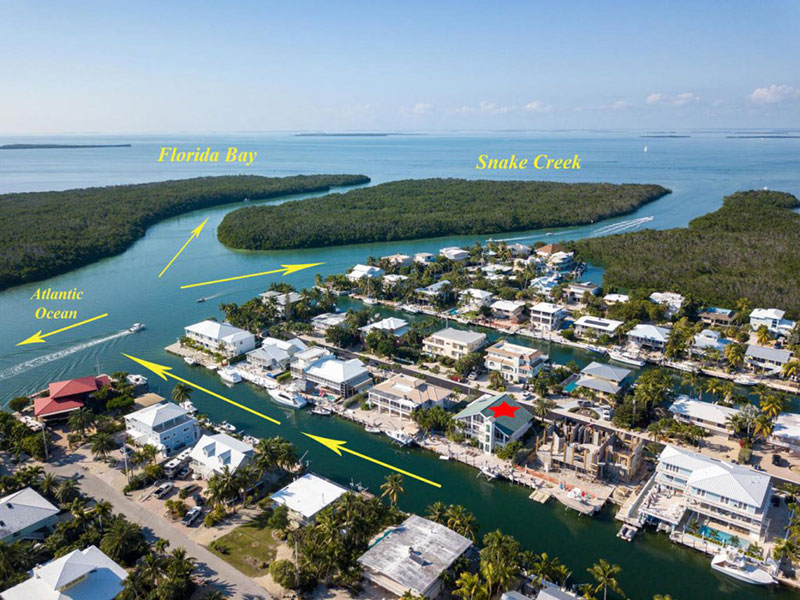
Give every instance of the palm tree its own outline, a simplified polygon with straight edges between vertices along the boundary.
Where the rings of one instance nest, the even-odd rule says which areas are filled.
[[[46,473],[39,484],[39,490],[42,494],[46,496],[53,497],[57,489],[58,485],[58,481],[55,475],[51,473]]]
[[[447,511],[447,519],[446,526],[456,532],[471,539],[475,543],[477,533],[478,525],[474,515],[461,505],[450,505]]]
[[[124,563],[126,558],[137,553],[139,549],[144,547],[146,543],[142,529],[137,525],[129,521],[122,516],[118,516],[114,521],[113,525],[106,531],[101,539],[100,548],[105,554],[115,561]]]
[[[486,600],[487,596],[478,575],[463,571],[456,581],[456,587],[453,594],[459,597],[463,600]]]
[[[699,380],[698,375],[695,371],[687,371],[683,373],[681,379],[681,385],[688,386],[691,395],[694,395]]]
[[[556,405],[555,401],[549,399],[543,396],[539,396],[535,401],[533,408],[533,412],[536,417],[541,421],[543,421],[549,413]]]
[[[182,383],[178,383],[173,387],[171,395],[172,399],[175,403],[180,404],[190,399],[193,389],[189,386]]]
[[[768,344],[771,340],[771,336],[769,331],[766,325],[762,325],[757,328],[756,334],[756,338],[759,345],[764,346]]]
[[[713,378],[709,378],[705,384],[705,392],[710,395],[716,399],[723,391],[723,386],[722,382],[717,379]]]
[[[97,459],[106,460],[110,451],[117,447],[111,435],[106,432],[100,432],[92,436],[90,449],[96,460]]]
[[[774,422],[765,414],[760,414],[755,420],[753,427],[753,435],[762,437],[763,439],[767,439],[772,433],[774,429]]]
[[[96,415],[88,408],[84,406],[72,412],[68,419],[68,423],[69,427],[79,433],[81,437],[84,437],[87,429],[91,428],[96,421]]]
[[[785,404],[785,400],[783,396],[779,394],[770,394],[761,399],[760,408],[763,414],[765,414],[768,418],[773,419],[777,417],[784,410]]]
[[[146,444],[141,448],[140,452],[145,461],[151,463],[149,464],[154,464],[158,455],[158,449],[154,446],[150,444]]]
[[[388,497],[392,506],[396,505],[399,495],[405,493],[404,486],[404,479],[402,475],[398,473],[394,473],[389,475],[385,478],[385,482],[381,486],[382,493],[380,497]]]
[[[78,493],[78,487],[76,482],[71,479],[65,479],[60,482],[55,493],[57,499],[60,503],[65,504],[72,500]]]
[[[612,565],[604,559],[599,559],[599,561],[586,571],[595,579],[594,589],[595,593],[603,592],[603,599],[606,600],[607,596],[607,592],[609,588],[620,595],[624,595],[618,583],[616,576],[623,570],[617,565]]]
[[[446,524],[448,508],[442,501],[437,501],[427,507],[426,514],[426,518],[434,522],[441,524]]]
[[[793,359],[784,364],[781,369],[781,373],[786,379],[797,378],[797,387],[800,392],[800,359]]]
[[[731,343],[726,346],[723,352],[730,365],[735,368],[740,367],[743,363],[745,355],[745,347],[743,344],[735,343]]]

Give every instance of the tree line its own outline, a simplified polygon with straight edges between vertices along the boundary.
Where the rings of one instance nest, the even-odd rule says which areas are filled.
[[[122,252],[143,236],[148,227],[166,218],[199,209],[248,199],[263,199],[301,193],[328,191],[331,187],[368,183],[370,178],[362,175],[317,175],[274,178],[241,175],[209,177],[141,184],[98,187],[52,192],[13,193],[0,195],[0,290],[22,283],[43,279]]]
[[[592,183],[573,183],[447,179],[398,180],[366,188],[273,206],[248,207],[228,213],[217,230],[221,242],[234,248],[258,250],[319,247],[357,243],[392,241],[451,235],[486,234],[591,223],[609,217],[628,213],[669,193],[668,189],[657,185]]]

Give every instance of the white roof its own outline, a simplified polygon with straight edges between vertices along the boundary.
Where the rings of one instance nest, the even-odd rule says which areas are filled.
[[[561,307],[555,304],[546,302],[539,302],[530,309],[532,313],[533,312],[549,314],[555,314],[564,310]]]
[[[0,540],[13,535],[15,533],[36,525],[59,513],[59,509],[30,487],[28,487],[0,498]]]
[[[785,311],[775,308],[754,308],[750,314],[750,319],[772,319],[781,320],[785,316]]]
[[[276,503],[284,505],[292,511],[300,514],[307,519],[311,518],[324,508],[346,493],[347,489],[328,480],[311,473],[308,473],[297,479],[271,496]]]
[[[745,354],[748,357],[775,362],[782,364],[786,363],[792,358],[792,352],[788,350],[754,345],[748,345]]]
[[[490,307],[494,310],[499,310],[507,312],[514,312],[525,306],[525,302],[503,300],[499,300],[494,302]]]
[[[232,342],[238,339],[251,338],[255,337],[251,333],[236,327],[226,322],[221,322],[210,320],[206,320],[201,322],[185,327],[187,333],[193,333],[220,341]]]
[[[646,339],[661,342],[665,342],[668,340],[670,333],[670,329],[649,324],[638,324],[627,333],[629,337]]]
[[[666,445],[659,458],[660,463],[668,464],[691,472],[687,481],[688,487],[697,489],[744,503],[758,508],[762,506],[770,487],[770,476],[746,467],[725,462],[691,451]]]
[[[446,328],[434,333],[431,337],[434,337],[465,344],[471,344],[477,342],[482,341],[486,338],[485,334],[466,330],[462,330],[451,328]]]
[[[329,327],[338,325],[345,321],[347,317],[347,313],[323,313],[312,318],[311,321],[314,324]]]
[[[386,283],[395,283],[409,279],[407,275],[394,274],[388,274],[383,276],[383,281]]]
[[[359,328],[359,330],[365,333],[368,333],[374,329],[383,330],[389,332],[395,332],[407,327],[408,327],[408,322],[402,319],[394,317],[389,317]]]
[[[698,419],[724,426],[728,417],[733,415],[738,414],[739,410],[691,398],[685,395],[680,395],[669,408],[670,412],[693,419]]]
[[[491,298],[494,294],[485,290],[474,288],[470,288],[461,292],[459,296],[469,296],[474,299],[479,300],[485,300]]]
[[[630,375],[632,371],[624,368],[619,367],[594,361],[582,369],[580,373],[585,376],[600,378],[616,382],[620,382]]]
[[[92,545],[83,550],[77,550],[33,569],[33,577],[1,593],[4,600],[111,600],[119,594],[128,575],[126,571],[96,547]]]
[[[610,303],[625,303],[629,301],[629,296],[625,294],[611,293],[604,296],[603,301]]]
[[[342,383],[363,377],[364,374],[369,374],[363,363],[358,359],[341,360],[332,356],[324,356],[317,361],[306,370],[307,374],[332,382],[341,384]]]
[[[784,440],[791,441],[796,444],[800,441],[800,414],[792,413],[782,413],[775,419],[772,436]]]
[[[125,416],[126,420],[136,421],[146,426],[151,429],[172,420],[188,414],[188,411],[182,407],[171,402],[164,402],[152,405],[129,414]]]
[[[651,301],[661,304],[666,304],[674,308],[680,308],[684,301],[684,297],[680,294],[672,292],[654,292],[649,297]]]
[[[223,433],[212,435],[203,435],[190,452],[191,459],[200,463],[215,471],[221,471],[227,466],[233,471],[243,464],[247,462],[254,453],[254,449],[251,445]]]
[[[611,333],[623,324],[622,321],[607,319],[588,315],[584,315],[577,320],[574,324],[576,326],[581,326]]]

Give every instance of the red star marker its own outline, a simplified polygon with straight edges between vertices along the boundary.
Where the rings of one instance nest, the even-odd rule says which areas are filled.
[[[515,412],[521,407],[515,406],[511,406],[505,400],[497,406],[490,407],[489,410],[493,411],[495,419],[505,416],[512,418],[516,417],[515,416]]]

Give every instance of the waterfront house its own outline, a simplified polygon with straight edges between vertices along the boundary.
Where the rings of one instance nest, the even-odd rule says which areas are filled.
[[[331,352],[324,348],[319,346],[313,346],[305,350],[295,354],[290,365],[290,371],[293,377],[297,379],[303,379],[306,370],[310,367],[318,360],[324,357],[333,356]]]
[[[368,398],[371,405],[379,414],[384,412],[408,418],[415,409],[424,409],[439,406],[444,408],[449,405],[452,393],[449,389],[428,384],[425,380],[402,374],[397,374],[370,388]]]
[[[776,336],[787,336],[795,328],[796,322],[784,318],[785,311],[775,308],[756,308],[750,314],[750,325],[752,330],[756,330],[763,326],[767,327],[770,333]]]
[[[219,353],[228,358],[233,358],[254,349],[256,345],[255,337],[252,333],[234,326],[226,322],[220,322],[212,320],[207,320],[185,327],[185,336],[197,345],[213,353]]]
[[[584,315],[574,322],[574,332],[576,336],[582,338],[591,337],[596,338],[604,335],[613,336],[617,330],[624,322],[615,320],[592,316],[588,315]]]
[[[408,280],[408,276],[404,275],[396,274],[388,274],[383,276],[381,280],[383,290],[389,290],[393,288],[402,282]]]
[[[469,259],[470,255],[469,251],[463,249],[459,247],[448,247],[440,249],[439,254],[444,257],[452,261],[456,262],[460,262],[465,261]]]
[[[275,306],[280,315],[287,315],[287,309],[291,310],[293,305],[302,299],[302,294],[292,291],[285,293],[273,290],[270,290],[259,295],[263,304],[267,305],[271,303]]]
[[[422,301],[429,303],[434,303],[440,298],[445,298],[452,294],[450,283],[448,280],[444,279],[423,288],[419,288],[415,289],[415,292]]]
[[[531,247],[520,243],[516,243],[506,246],[510,252],[512,257],[519,258],[526,258],[531,255],[532,250]]]
[[[780,372],[784,364],[790,361],[793,355],[791,351],[783,349],[779,349],[749,344],[746,349],[745,358],[746,363],[752,367],[776,374]]]
[[[545,259],[559,252],[563,252],[564,250],[563,246],[558,243],[550,243],[552,244],[547,244],[540,247],[535,250],[536,255]]]
[[[627,369],[597,362],[592,362],[581,370],[578,376],[575,380],[564,387],[564,391],[568,393],[580,388],[590,391],[602,397],[609,398],[621,396],[631,384],[631,371]]]
[[[728,419],[739,413],[738,409],[707,402],[684,395],[679,395],[669,408],[675,420],[680,422],[698,426],[709,432],[726,435],[730,434],[728,427]]]
[[[100,375],[53,382],[48,385],[48,394],[44,396],[38,396],[34,398],[34,416],[38,419],[44,421],[63,419],[69,416],[71,412],[84,406],[85,402],[91,399],[94,393],[111,384],[110,378],[106,375]]]
[[[311,325],[315,332],[320,333],[325,333],[330,328],[340,326],[347,320],[347,313],[324,313],[311,318]]]
[[[627,339],[634,345],[643,350],[663,352],[665,348],[671,332],[670,329],[649,324],[638,324],[627,333]]]
[[[649,519],[673,529],[682,523],[684,515],[688,511],[688,519],[696,519],[710,528],[725,528],[737,535],[747,537],[752,540],[762,540],[772,493],[771,477],[764,472],[712,458],[696,452],[666,444],[660,455],[653,479],[644,488],[640,512]]]
[[[693,354],[704,355],[710,350],[714,350],[723,353],[726,346],[730,344],[730,340],[723,338],[720,332],[710,329],[706,329],[693,336],[690,351]]]
[[[371,386],[373,382],[371,374],[360,360],[355,358],[346,360],[342,360],[327,352],[315,353],[310,352],[317,349],[313,348],[305,352],[296,354],[296,359],[291,366],[292,375],[307,386],[313,386],[319,389],[347,398]]]
[[[304,525],[313,522],[318,513],[347,493],[347,489],[325,478],[309,472],[297,478],[289,484],[270,496],[275,506],[286,506],[289,511],[290,518],[295,522]]]
[[[30,486],[0,498],[0,543],[10,544],[15,541],[28,539],[43,540],[46,536],[46,532],[54,527],[58,521],[59,508],[51,503]]]
[[[536,293],[546,297],[551,297],[552,291],[559,283],[561,279],[559,275],[554,274],[538,277],[533,279],[529,287],[532,290]]]
[[[494,294],[487,291],[474,288],[470,288],[459,292],[459,303],[468,311],[478,311],[483,307],[491,304]]]
[[[371,323],[359,328],[362,336],[365,337],[372,331],[382,331],[393,335],[398,338],[408,332],[409,324],[406,320],[394,317],[389,317],[378,321]]]
[[[185,447],[193,445],[199,438],[201,433],[198,422],[186,409],[171,402],[162,402],[142,409],[125,416],[126,435],[131,439],[133,443],[140,446],[151,445],[166,456],[168,456]]]
[[[34,567],[29,579],[0,593],[1,600],[111,600],[119,595],[123,588],[124,582],[128,575],[126,570],[92,544],[83,550],[76,550],[39,566]]]
[[[500,320],[508,320],[517,323],[521,322],[523,319],[523,314],[527,305],[520,301],[498,300],[491,304],[492,313],[494,317]]]
[[[248,365],[256,369],[267,371],[285,370],[289,365],[293,356],[298,353],[308,349],[308,345],[297,337],[286,341],[271,337],[267,337],[259,348],[252,350],[246,354],[246,360]]]
[[[779,447],[785,448],[792,452],[800,452],[800,414],[794,413],[781,413],[775,420],[772,433],[768,439],[769,443]]]
[[[503,393],[495,395],[486,394],[470,403],[454,417],[462,426],[463,433],[470,438],[476,440],[480,449],[487,453],[491,453],[498,447],[502,447],[523,437],[526,432],[530,429],[533,416],[527,409],[516,401],[510,394]],[[513,418],[505,415],[495,418],[495,412],[491,409],[496,409],[505,403],[515,409]]]
[[[596,297],[600,291],[600,287],[596,284],[588,282],[570,282],[564,288],[564,300],[568,303],[582,303],[585,293]]]
[[[547,270],[551,272],[560,273],[565,273],[570,271],[576,266],[574,252],[567,252],[561,251],[553,254],[546,260]]]
[[[378,267],[369,265],[357,264],[350,271],[346,276],[346,277],[352,281],[357,281],[363,278],[372,279],[378,278],[384,275],[384,270]]]
[[[399,526],[390,527],[379,534],[371,541],[369,548],[358,560],[362,568],[362,576],[368,581],[380,587],[396,597],[400,597],[407,593],[428,600],[436,599],[443,591],[442,575],[472,547],[472,542],[467,538],[440,524],[412,514]]]
[[[534,328],[543,332],[549,332],[558,330],[566,315],[566,311],[559,306],[555,304],[547,302],[540,302],[529,308],[531,324]]]
[[[416,253],[414,256],[414,262],[420,264],[426,265],[431,263],[435,261],[435,255],[430,253],[426,253],[422,252],[423,253]]]
[[[735,318],[734,310],[722,308],[711,306],[713,307],[708,307],[698,314],[698,316],[702,322],[712,326],[726,327],[732,324]]]
[[[429,355],[450,358],[457,360],[481,349],[485,344],[487,339],[485,334],[466,330],[460,330],[452,328],[446,328],[435,333],[427,337],[423,340],[423,352]]]
[[[240,468],[251,463],[255,454],[255,449],[249,444],[224,433],[210,435],[203,435],[192,449],[189,455],[193,471],[207,480],[215,474],[222,473],[227,467],[233,474]]]
[[[625,303],[629,302],[630,299],[628,295],[619,293],[609,293],[603,297],[603,302],[608,306]]]
[[[410,266],[413,262],[412,256],[404,254],[399,253],[391,255],[384,257],[382,257],[381,260],[386,261],[391,265],[395,267],[403,267]]]
[[[671,318],[673,316],[678,312],[686,299],[681,294],[670,292],[654,292],[649,297],[652,302],[665,306],[666,316]]]
[[[514,344],[502,340],[486,349],[485,365],[488,370],[499,372],[505,380],[514,383],[524,383],[534,377],[547,364],[548,356],[533,348]]]

